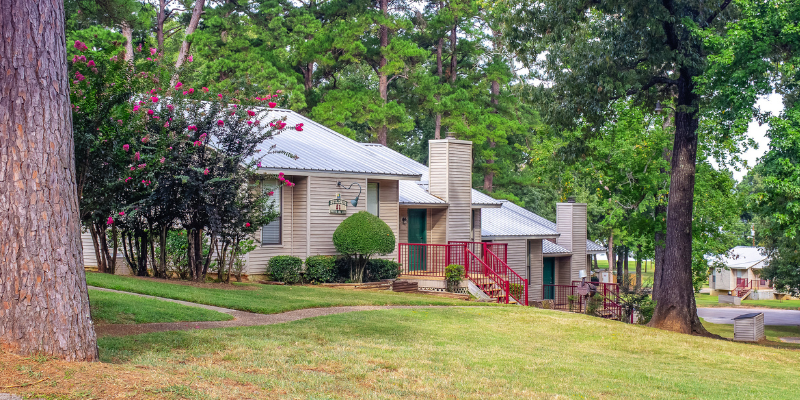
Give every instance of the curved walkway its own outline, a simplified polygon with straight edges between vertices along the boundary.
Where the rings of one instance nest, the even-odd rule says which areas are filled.
[[[108,336],[123,336],[166,331],[172,331],[234,327],[241,327],[284,323],[309,318],[350,312],[380,310],[395,309],[436,308],[460,307],[458,306],[347,306],[303,309],[274,314],[260,314],[171,299],[103,288],[89,286],[89,289],[134,295],[164,301],[172,302],[188,306],[198,307],[225,313],[232,315],[235,319],[226,321],[186,322],[136,324],[101,324],[95,326],[95,331],[99,337]]]

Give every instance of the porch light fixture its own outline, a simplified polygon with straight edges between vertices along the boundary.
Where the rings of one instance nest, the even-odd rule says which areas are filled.
[[[349,201],[354,206],[352,207],[357,207],[358,201],[360,197],[361,191],[362,193],[362,188],[359,183],[353,183],[350,185],[346,187],[339,181],[338,183],[337,181],[337,187],[340,187],[344,189],[348,190],[353,187],[351,186],[358,185],[359,187],[359,193],[354,200]]]

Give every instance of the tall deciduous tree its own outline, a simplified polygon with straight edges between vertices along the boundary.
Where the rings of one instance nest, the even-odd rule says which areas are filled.
[[[621,98],[632,97],[650,106],[674,98],[675,106],[675,134],[672,148],[670,188],[666,226],[665,261],[660,271],[661,286],[670,288],[658,294],[659,301],[650,325],[656,327],[684,333],[706,334],[697,316],[692,283],[692,222],[699,126],[704,98],[698,94],[696,80],[706,69],[708,53],[701,40],[697,39],[698,32],[719,30],[727,22],[730,0],[714,3],[693,0],[592,2],[558,0],[515,5],[519,12],[514,20],[516,43],[528,56],[528,65],[541,73],[538,77],[554,84],[551,89],[542,89],[545,115],[549,121],[573,123],[580,120],[593,124],[602,121],[607,112],[609,103]],[[547,52],[546,56],[536,59],[544,48]],[[732,114],[742,115],[738,107]]]
[[[4,0],[0,4],[0,71],[0,166],[0,258],[0,304],[0,349],[21,354],[44,354],[75,361],[95,361],[98,355],[96,338],[91,319],[83,265],[76,184],[67,69],[63,3]]]

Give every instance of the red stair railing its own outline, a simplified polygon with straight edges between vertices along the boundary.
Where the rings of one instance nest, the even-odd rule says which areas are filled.
[[[465,266],[465,271],[469,279],[489,296],[497,299],[498,302],[509,303],[509,282],[495,271],[479,257],[467,248],[464,248],[464,257],[466,261]],[[490,289],[494,284],[497,288],[498,294]],[[486,293],[488,289],[489,293]]]
[[[500,258],[486,246],[484,258],[487,264],[496,272],[505,278],[509,286],[509,295],[520,304],[524,305],[528,305],[528,283],[527,279],[522,278],[519,274],[507,265],[507,263]]]

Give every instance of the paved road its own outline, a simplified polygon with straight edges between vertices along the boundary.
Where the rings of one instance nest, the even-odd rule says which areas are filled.
[[[697,308],[698,316],[709,322],[720,324],[733,324],[733,318],[745,314],[757,312],[763,312],[765,319],[765,325],[786,325],[784,326],[800,325],[800,311],[795,310],[760,309],[752,308]]]

